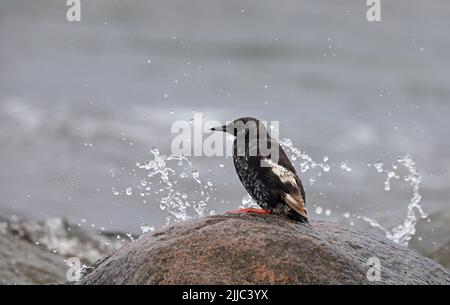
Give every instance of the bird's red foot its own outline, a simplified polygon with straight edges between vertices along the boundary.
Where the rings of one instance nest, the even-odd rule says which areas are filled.
[[[269,214],[273,213],[269,210],[264,209],[250,208],[245,208],[243,209],[242,209],[230,211],[227,213],[248,213],[265,214]]]

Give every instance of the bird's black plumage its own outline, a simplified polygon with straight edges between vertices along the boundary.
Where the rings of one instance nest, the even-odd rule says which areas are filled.
[[[294,167],[278,142],[274,139],[270,138],[263,124],[255,118],[240,118],[227,125],[212,130],[219,130],[228,132],[236,136],[233,147],[233,158],[236,171],[242,183],[250,195],[260,207],[273,213],[303,222],[308,222],[305,200],[305,192],[301,181],[298,176]],[[272,158],[271,154],[264,155],[261,151],[260,147],[267,147],[268,151],[275,149],[278,153],[278,158]],[[252,124],[246,124],[252,122],[257,129],[252,131]],[[245,142],[241,141],[245,138]]]

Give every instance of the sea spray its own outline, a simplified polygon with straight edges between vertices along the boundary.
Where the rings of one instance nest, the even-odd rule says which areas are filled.
[[[330,172],[330,166],[328,163],[330,157],[324,156],[323,158],[323,162],[315,162],[310,156],[293,145],[292,140],[288,138],[284,138],[280,141],[280,145],[288,152],[286,153],[291,154],[290,159],[294,162],[299,160],[300,169],[302,173],[304,173],[311,169],[317,168],[321,168],[325,172]]]
[[[407,246],[412,237],[416,231],[417,216],[416,210],[421,218],[427,218],[427,214],[423,210],[420,204],[421,200],[420,189],[420,184],[422,180],[422,176],[418,170],[415,162],[411,156],[407,155],[402,157],[398,157],[396,162],[392,163],[392,170],[384,168],[383,162],[379,160],[372,165],[378,173],[386,174],[384,185],[385,191],[391,191],[391,181],[394,179],[398,180],[401,176],[395,171],[399,169],[399,164],[404,166],[408,170],[408,174],[403,177],[403,180],[408,183],[412,188],[412,196],[407,207],[407,212],[405,220],[400,224],[394,227],[390,230],[386,229],[375,220],[366,216],[356,216],[367,222],[373,227],[382,230],[385,234],[387,238],[401,245]],[[291,139],[285,138],[279,143],[287,152],[291,154],[291,160],[294,162],[299,160],[301,172],[305,173],[309,170],[317,167],[321,168],[324,172],[330,172],[330,167],[327,163],[328,157],[324,157],[322,162],[315,162],[310,156],[293,145]],[[353,170],[348,166],[348,161],[340,162],[340,168],[348,173]],[[317,178],[321,176],[320,171],[319,174],[310,178],[310,184],[313,185]],[[322,214],[322,207],[316,207],[316,214]],[[345,213],[345,218],[349,218],[349,213]],[[327,215],[331,216],[331,210]]]
[[[241,206],[240,204],[239,209],[252,208],[261,208],[258,205],[249,194],[246,194],[242,199]]]
[[[202,181],[198,170],[186,156],[162,155],[156,147],[151,150],[154,159],[136,163],[137,168],[145,170],[146,178],[140,180],[135,188],[141,197],[160,195],[159,208],[169,213],[166,219],[166,225],[196,217],[216,214],[213,210],[208,211],[208,203],[216,190],[213,183],[209,180]],[[354,215],[357,219],[361,219],[375,228],[382,230],[389,239],[399,244],[406,245],[414,234],[417,220],[416,211],[423,218],[427,217],[420,204],[421,198],[419,187],[422,179],[414,161],[409,155],[397,159],[392,165],[392,169],[387,169],[381,160],[368,165],[375,168],[377,172],[386,176],[384,183],[384,191],[391,191],[391,182],[401,178],[397,171],[400,165],[408,169],[408,174],[403,176],[403,180],[411,186],[413,195],[407,208],[406,220],[392,229],[385,228],[374,219],[361,215]],[[279,142],[294,164],[299,164],[301,173],[305,173],[315,169],[309,180],[313,185],[322,175],[331,172],[331,167],[328,156],[323,156],[320,161],[315,161],[310,155],[294,146],[290,139],[284,138]],[[239,208],[259,207],[247,193],[243,198]],[[190,180],[196,181],[197,189],[191,191],[189,195],[179,189]],[[352,170],[348,165],[348,159],[336,165],[347,174],[351,174]],[[315,210],[316,214],[320,214],[325,211],[324,216],[332,216],[332,210],[317,206]],[[135,193],[128,186],[124,191],[113,190],[113,194],[126,194],[130,196]],[[342,214],[345,219],[350,218],[350,212]],[[144,225],[143,233],[150,232]],[[193,198],[193,192],[198,198]]]
[[[422,180],[422,176],[418,170],[415,162],[411,156],[407,155],[402,157],[398,157],[396,162],[392,165],[393,170],[383,169],[380,161],[374,164],[375,167],[378,172],[386,174],[385,186],[385,190],[390,191],[391,187],[390,183],[393,178],[398,179],[401,177],[394,171],[398,169],[398,164],[403,165],[408,170],[408,174],[403,176],[403,180],[408,183],[412,188],[412,196],[407,207],[406,217],[404,221],[390,230],[386,229],[375,220],[365,216],[358,216],[361,218],[372,226],[381,230],[384,232],[387,238],[401,245],[407,246],[413,235],[415,234],[416,230],[417,217],[416,210],[421,218],[427,218],[428,216],[423,210],[420,204],[422,197],[420,194],[420,184]]]
[[[144,170],[148,179],[153,181],[142,180],[137,187],[142,191],[143,197],[152,195],[151,190],[153,185],[157,185],[153,192],[162,196],[160,200],[160,209],[168,212],[172,217],[167,218],[165,223],[169,224],[173,221],[177,222],[186,220],[192,218],[188,210],[192,209],[198,217],[204,216],[210,196],[210,193],[214,190],[214,186],[212,182],[208,180],[205,183],[200,180],[200,172],[193,166],[191,161],[184,156],[167,155],[161,154],[157,148],[153,148],[151,151],[153,159],[148,161],[135,163],[137,167]],[[196,200],[188,196],[185,192],[176,190],[180,179],[185,180],[190,177],[197,183],[199,187],[197,191],[200,195],[200,198]],[[190,172],[190,176],[185,172]]]

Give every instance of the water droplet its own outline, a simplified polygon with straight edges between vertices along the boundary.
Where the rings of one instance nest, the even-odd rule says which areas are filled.
[[[259,206],[257,204],[250,195],[246,194],[242,199],[241,206],[238,208],[258,208]]]
[[[373,164],[376,169],[379,173],[383,172],[383,164],[384,166],[383,162],[380,161],[382,160],[378,160],[377,162]]]
[[[127,187],[125,191],[126,193],[126,195],[131,196],[132,194],[132,188],[131,187]]]
[[[316,214],[320,215],[322,213],[323,209],[322,207],[318,206],[318,208],[317,206],[315,210]]]
[[[352,170],[353,169],[349,167],[347,161],[345,161],[341,163],[340,166],[341,169],[347,171],[347,172],[351,172]]]
[[[198,181],[199,175],[199,173],[197,169],[196,168],[192,168],[192,177],[197,181]]]
[[[150,232],[152,232],[156,229],[155,228],[154,226],[141,225],[141,230],[143,234]]]
[[[331,210],[327,209],[325,212],[326,217],[327,216],[331,216],[332,212],[331,214]]]

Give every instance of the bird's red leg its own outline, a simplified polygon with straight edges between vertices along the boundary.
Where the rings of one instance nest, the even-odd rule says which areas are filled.
[[[264,209],[250,208],[245,208],[243,209],[242,209],[230,211],[227,213],[248,213],[265,214],[271,214],[271,211],[269,210]]]

